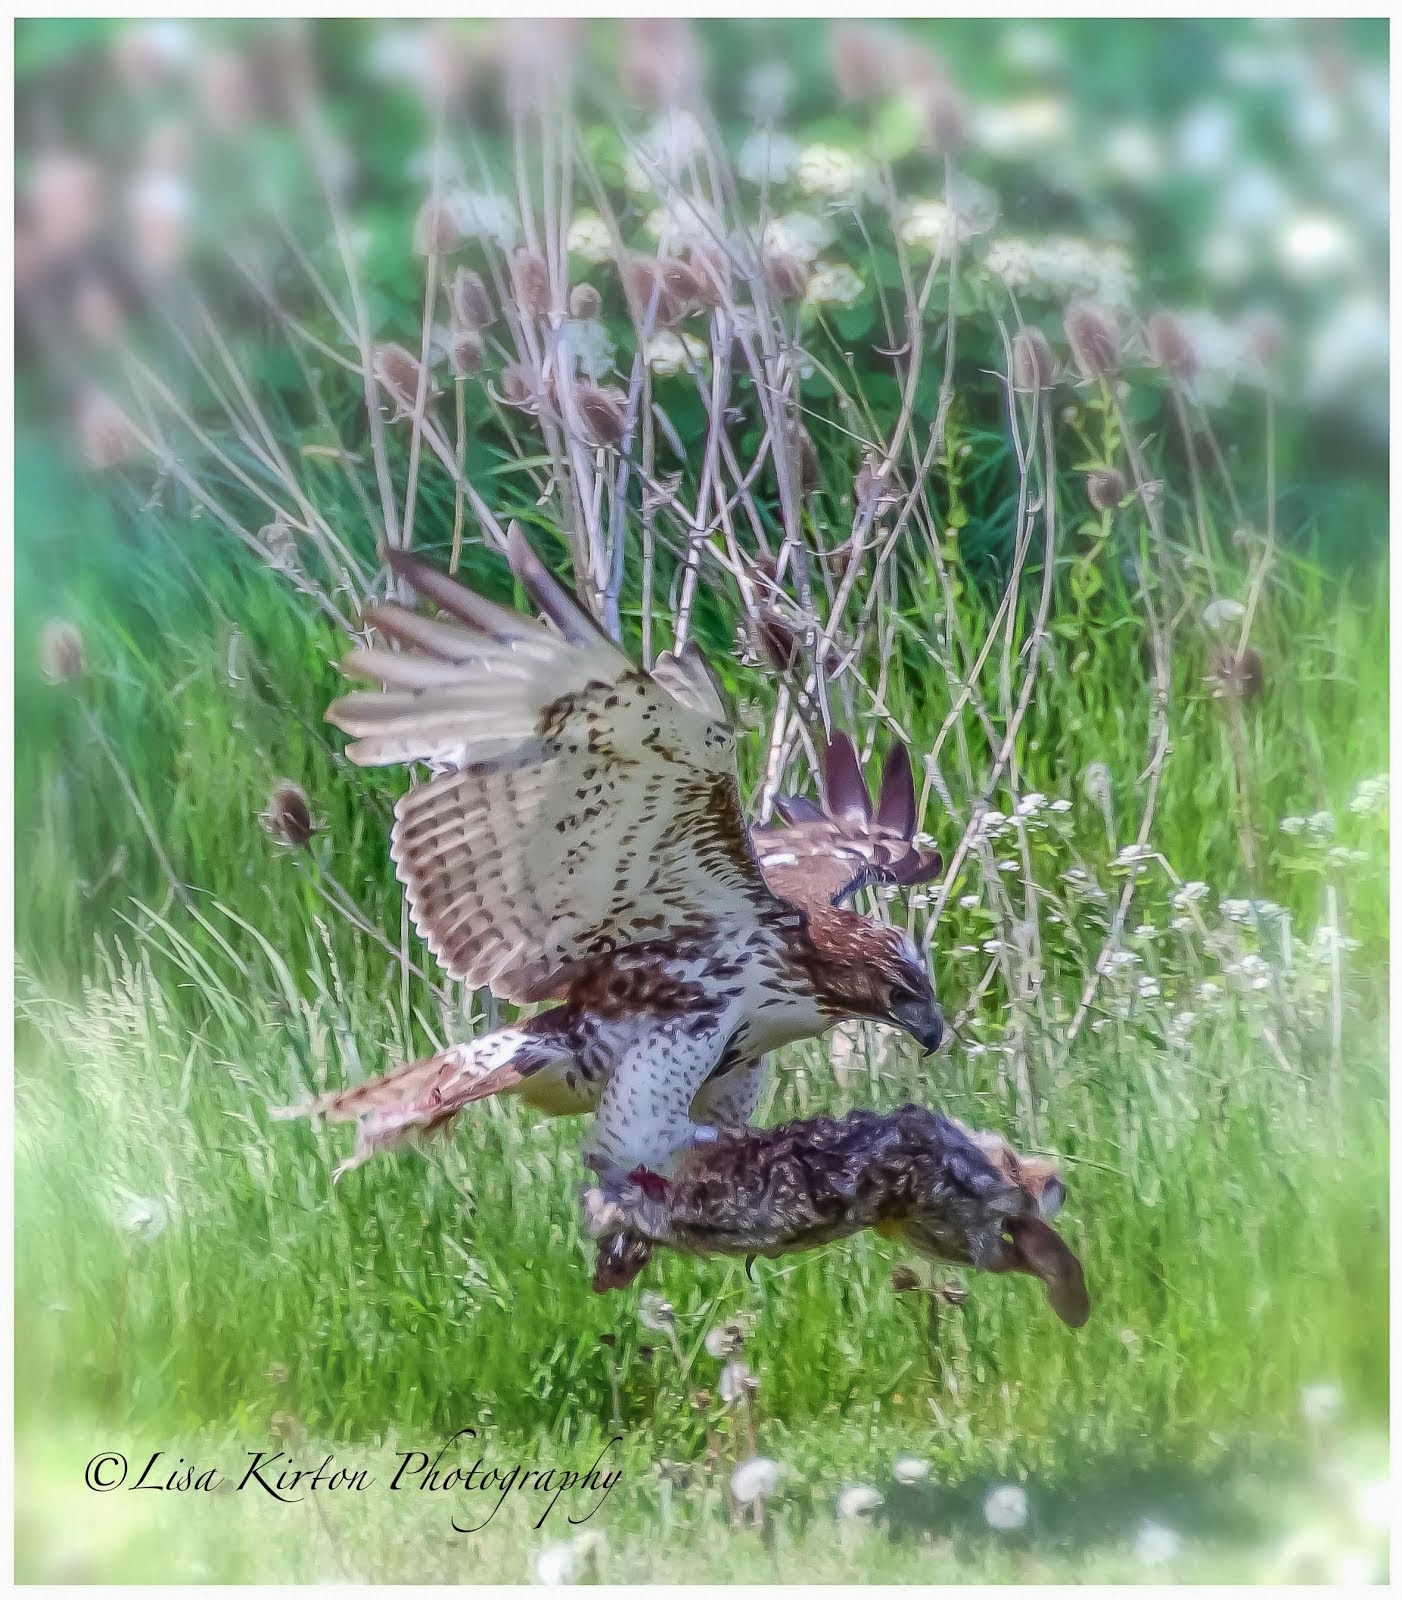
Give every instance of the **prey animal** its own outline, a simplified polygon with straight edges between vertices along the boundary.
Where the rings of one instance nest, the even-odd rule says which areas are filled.
[[[1065,1186],[1050,1161],[1019,1155],[996,1133],[975,1131],[934,1111],[908,1104],[887,1114],[858,1109],[841,1118],[815,1117],[772,1128],[730,1131],[690,1155],[664,1197],[654,1198],[633,1189],[610,1201],[598,1188],[585,1193],[586,1220],[599,1241],[594,1286],[599,1293],[629,1285],[659,1248],[696,1256],[735,1255],[776,1257],[803,1251],[870,1228],[927,1258],[996,1273],[1025,1273],[1041,1278],[1052,1309],[1068,1325],[1079,1328],[1089,1317],[1090,1305],[1080,1261],[1050,1225],[1064,1201]]]
[[[747,1125],[759,1098],[766,1055],[781,1045],[822,1034],[844,1018],[869,1018],[906,1030],[926,1052],[939,1046],[943,1022],[926,963],[907,935],[843,906],[862,885],[923,883],[942,870],[938,854],[915,843],[916,804],[909,756],[899,744],[888,759],[875,809],[850,741],[839,735],[827,748],[824,810],[803,799],[785,803],[786,826],[750,830],[740,804],[733,727],[716,681],[695,644],[659,655],[650,673],[634,665],[546,569],[513,523],[506,550],[512,570],[546,620],[531,619],[478,595],[413,555],[391,554],[391,570],[438,609],[432,618],[391,602],[373,607],[365,619],[387,642],[355,648],[341,665],[348,675],[376,686],[337,699],[326,717],[355,738],[346,753],[361,766],[427,762],[435,773],[398,802],[390,847],[417,931],[451,977],[517,1004],[555,1002],[546,1010],[297,1109],[359,1124],[352,1167],[377,1151],[441,1129],[472,1102],[511,1093],[550,1115],[594,1112],[585,1159],[616,1186],[630,1179],[659,1194],[685,1154],[721,1127]]]

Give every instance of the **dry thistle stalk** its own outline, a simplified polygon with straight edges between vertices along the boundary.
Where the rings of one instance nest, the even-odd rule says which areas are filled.
[[[449,291],[453,322],[460,329],[479,332],[491,326],[496,318],[496,312],[483,279],[477,272],[460,266],[455,273]]]
[[[1106,377],[1117,369],[1120,357],[1120,334],[1113,317],[1106,308],[1092,301],[1082,300],[1068,305],[1064,317],[1064,327],[1076,366],[1085,379]]]
[[[570,316],[578,320],[595,320],[601,315],[603,306],[602,297],[599,290],[591,284],[582,283],[574,286],[571,290],[568,303]]]
[[[305,792],[296,784],[288,780],[281,780],[275,785],[259,820],[266,832],[278,842],[291,848],[299,848],[307,845],[317,831]]]
[[[514,296],[523,314],[542,318],[548,316],[550,308],[550,288],[548,267],[543,257],[521,245],[514,253],[511,262],[511,274]]]
[[[83,635],[76,625],[64,619],[49,619],[42,630],[40,642],[40,662],[44,677],[52,684],[67,683],[79,677],[86,671],[86,655]]]
[[[1086,476],[1086,490],[1089,501],[1095,510],[1103,512],[1114,510],[1124,498],[1127,490],[1126,481],[1122,473],[1112,467],[1093,471]]]
[[[1012,376],[1014,387],[1022,392],[1033,393],[1052,388],[1055,382],[1055,364],[1050,343],[1039,328],[1025,327],[1018,331],[1012,342]]]
[[[809,493],[819,488],[820,476],[817,452],[810,434],[804,425],[796,420],[791,420],[788,426],[790,443],[799,468],[799,484],[802,493]]]
[[[1184,382],[1191,382],[1199,369],[1196,351],[1182,322],[1170,313],[1162,310],[1152,313],[1146,324],[1146,342],[1151,361]]]

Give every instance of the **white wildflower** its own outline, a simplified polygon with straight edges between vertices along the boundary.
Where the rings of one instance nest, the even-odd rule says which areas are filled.
[[[1281,831],[1288,835],[1295,835],[1304,831],[1307,825],[1307,819],[1299,816],[1290,816],[1282,819],[1279,826]]]
[[[1049,806],[1049,810],[1054,813],[1063,814],[1071,811],[1073,807],[1071,800],[1064,798],[1059,798],[1050,802]]]
[[[1214,632],[1221,631],[1225,625],[1239,620],[1245,613],[1245,606],[1239,601],[1228,598],[1218,598],[1209,603],[1202,612],[1202,620],[1205,627]]]
[[[118,1216],[118,1225],[126,1233],[144,1240],[152,1240],[164,1232],[170,1220],[168,1209],[158,1197],[133,1197]]]
[[[1175,908],[1181,909],[1199,902],[1209,894],[1211,888],[1207,883],[1197,880],[1192,880],[1182,884],[1172,896],[1172,903]]]
[[[786,1469],[778,1462],[764,1456],[752,1456],[738,1465],[731,1474],[730,1488],[733,1498],[743,1504],[774,1495],[784,1478]]]
[[[741,146],[736,158],[736,170],[739,177],[750,183],[776,185],[786,183],[794,173],[800,151],[797,142],[791,136],[772,130],[762,130],[749,136]]]
[[[639,1324],[650,1331],[663,1332],[675,1326],[675,1313],[673,1305],[655,1291],[644,1291],[641,1298],[637,1314]]]
[[[746,76],[744,87],[744,103],[747,114],[756,122],[771,123],[781,116],[791,97],[797,81],[795,71],[785,62],[777,59],[759,64]]]
[[[1150,859],[1154,854],[1153,848],[1146,844],[1132,843],[1123,847],[1116,856],[1113,866],[1118,867],[1126,867]]]
[[[1322,1382],[1304,1386],[1300,1394],[1300,1409],[1303,1420],[1312,1427],[1326,1427],[1337,1421],[1342,1413],[1344,1399],[1342,1391],[1338,1385],[1330,1382]]]
[[[583,212],[572,219],[566,234],[566,250],[593,265],[600,265],[609,261],[613,254],[613,242],[606,222],[594,212]]]
[[[1135,281],[1128,251],[1117,245],[1094,244],[1069,236],[1055,235],[1037,241],[1010,235],[993,242],[984,258],[984,268],[1010,289],[1027,297],[1060,303],[1075,297],[1092,297],[1110,305],[1125,305],[1130,300]]]
[[[981,947],[984,953],[992,954],[996,954],[1002,951],[1005,947],[1004,942],[996,938],[984,941]]]
[[[981,902],[980,896],[974,892],[960,897],[958,901],[959,907],[963,909],[972,909],[978,907]]]
[[[1332,813],[1321,810],[1311,815],[1307,820],[1307,826],[1310,833],[1318,837],[1325,837],[1332,836],[1336,826],[1335,819]]]
[[[691,161],[702,154],[707,144],[706,133],[698,119],[689,111],[663,112],[625,160],[625,184],[636,193],[646,193],[684,172]]]
[[[953,208],[943,200],[930,198],[912,200],[903,207],[897,227],[898,236],[908,249],[939,259],[948,254],[956,235],[961,243],[987,232],[997,220],[998,204],[992,192],[967,180],[955,194]]]
[[[1127,950],[1114,951],[1109,957],[1107,964],[1109,968],[1125,971],[1141,964],[1141,958],[1136,952]]]
[[[996,862],[997,871],[1005,873],[1017,871],[1020,864],[1015,858],[1007,858]]]
[[[1181,915],[1173,918],[1170,924],[1172,931],[1184,934],[1194,931],[1196,925],[1191,917]]]
[[[892,1470],[895,1480],[899,1483],[908,1485],[922,1482],[928,1479],[930,1471],[929,1463],[921,1458],[913,1456],[903,1456],[894,1462]]]
[[[509,199],[499,194],[461,188],[450,191],[445,197],[444,207],[462,238],[481,238],[491,240],[504,250],[510,248],[518,238],[519,224],[515,207]]]
[[[856,1520],[868,1517],[883,1505],[885,1499],[878,1490],[867,1484],[850,1484],[841,1491],[837,1499],[837,1515],[843,1520]]]
[[[835,238],[834,228],[826,219],[801,212],[790,212],[769,220],[761,233],[760,246],[762,255],[791,256],[810,265]]]
[[[1335,217],[1325,213],[1311,212],[1297,215],[1282,230],[1278,239],[1278,251],[1283,267],[1291,276],[1303,281],[1327,278],[1353,265],[1359,248],[1354,234]]]
[[[736,1354],[744,1346],[744,1329],[737,1322],[729,1322],[712,1327],[707,1332],[703,1342],[708,1354],[718,1361],[725,1361]]]
[[[1016,810],[1019,816],[1028,817],[1034,816],[1042,810],[1047,804],[1047,797],[1042,793],[1034,791],[1023,796],[1018,802]]]
[[[649,213],[644,223],[645,231],[658,241],[663,253],[672,252],[688,246],[710,244],[723,236],[722,224],[713,209],[704,203],[683,195],[675,195]]]
[[[869,181],[870,173],[868,165],[861,157],[839,146],[816,142],[798,153],[795,169],[798,185],[806,193],[840,205],[851,205],[858,199]]]
[[[1161,142],[1153,130],[1141,123],[1125,122],[1115,125],[1099,142],[1099,155],[1110,175],[1130,184],[1145,187],[1155,182],[1165,170],[1165,156]]]
[[[847,264],[820,263],[810,275],[804,297],[807,304],[834,304],[846,307],[854,305],[864,292],[864,283],[860,275]]]
[[[1012,1532],[1020,1530],[1026,1526],[1029,1513],[1029,1503],[1025,1488],[1016,1484],[1001,1484],[990,1490],[983,1503],[984,1518],[989,1527],[1000,1532]]]
[[[693,335],[665,330],[653,335],[645,342],[642,353],[651,370],[658,376],[676,376],[691,363],[698,364],[705,360],[708,354],[708,345]]]
[[[1240,132],[1236,115],[1226,101],[1203,101],[1189,110],[1180,121],[1175,132],[1175,146],[1179,163],[1188,171],[1201,174],[1217,173],[1228,167],[1238,147]]]
[[[569,318],[561,326],[561,346],[563,351],[572,357],[580,370],[597,382],[614,368],[615,347],[605,325],[599,320]]]
[[[972,119],[971,140],[994,155],[1008,159],[1024,158],[1065,142],[1071,130],[1070,108],[1066,98],[1057,95],[1043,94],[1006,102],[985,104],[976,111]]]
[[[1148,999],[1159,998],[1161,991],[1158,982],[1149,976],[1141,976],[1138,985],[1138,992],[1141,998]]]
[[[547,1546],[537,1554],[534,1564],[536,1581],[544,1586],[570,1586],[579,1584],[583,1578],[597,1577],[599,1559],[606,1547],[604,1535],[596,1530],[584,1530],[572,1540]]]
[[[1386,814],[1389,798],[1389,775],[1385,773],[1363,780],[1359,783],[1349,803],[1349,811],[1357,815]]]
[[[1174,1530],[1150,1521],[1146,1521],[1139,1526],[1135,1542],[1135,1555],[1141,1565],[1151,1568],[1157,1568],[1171,1563],[1179,1553],[1181,1542],[1180,1537]]]
[[[752,1387],[758,1387],[746,1362],[737,1356],[727,1362],[720,1375],[717,1388],[722,1404],[728,1407],[736,1405]]]

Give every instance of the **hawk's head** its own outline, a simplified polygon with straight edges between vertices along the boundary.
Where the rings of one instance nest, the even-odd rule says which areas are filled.
[[[822,1007],[836,1018],[857,1016],[892,1025],[910,1034],[927,1054],[938,1048],[944,1033],[944,1017],[935,997],[927,963],[907,934],[893,927],[877,924],[860,915],[837,908],[825,908],[821,914],[810,916],[809,932],[816,958],[811,968]]]

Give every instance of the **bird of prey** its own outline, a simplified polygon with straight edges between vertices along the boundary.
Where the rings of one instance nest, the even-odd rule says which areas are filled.
[[[585,1149],[589,1166],[658,1194],[692,1145],[754,1115],[766,1053],[855,1017],[894,1024],[930,1052],[941,1041],[942,1019],[925,962],[907,935],[841,905],[866,883],[918,884],[942,870],[938,853],[914,845],[915,801],[908,755],[892,753],[874,815],[851,742],[838,738],[827,752],[827,815],[807,801],[788,801],[789,827],[748,830],[739,800],[734,731],[717,684],[695,644],[659,656],[650,673],[635,666],[549,573],[513,523],[506,551],[512,570],[546,620],[531,619],[479,596],[412,554],[392,553],[391,570],[438,609],[432,618],[391,602],[373,607],[365,619],[399,651],[376,644],[353,649],[341,669],[377,689],[352,691],[331,705],[326,718],[355,739],[346,753],[361,766],[427,762],[436,774],[398,802],[390,847],[416,928],[449,976],[514,1003],[558,1002],[549,1009],[300,1109],[359,1124],[354,1155],[338,1171],[447,1123],[468,1104],[510,1092],[549,1114],[596,1113]]]
[[[816,1117],[766,1129],[728,1130],[715,1142],[694,1152],[662,1198],[630,1188],[611,1201],[596,1189],[586,1195],[586,1218],[599,1243],[594,1288],[601,1293],[631,1283],[658,1247],[696,1256],[735,1255],[775,1257],[800,1252],[870,1228],[930,1259],[972,1266],[982,1271],[1028,1273],[1041,1278],[1055,1313],[1071,1327],[1083,1326],[1091,1311],[1083,1271],[1074,1253],[1049,1224],[1062,1206],[1066,1188],[1051,1161],[1020,1155],[997,1133],[976,1131],[931,1110],[909,1104],[887,1113],[856,1109],[842,1118]]]

